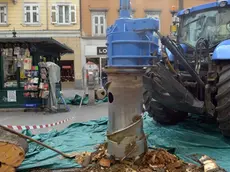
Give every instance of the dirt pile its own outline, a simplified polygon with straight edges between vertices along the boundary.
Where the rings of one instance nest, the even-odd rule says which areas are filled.
[[[150,149],[143,155],[136,157],[133,159],[127,159],[116,161],[113,157],[108,155],[107,150],[107,144],[102,144],[97,147],[96,151],[92,153],[86,152],[76,154],[75,161],[83,166],[83,168],[53,170],[49,170],[49,172],[107,172],[227,172],[220,168],[213,159],[205,155],[196,161],[201,165],[191,164],[184,162],[172,154],[163,149]],[[48,172],[42,170],[34,171],[31,172]]]
[[[158,149],[150,150],[144,155],[137,157],[134,159],[128,159],[121,161],[116,161],[113,157],[109,157],[107,154],[106,144],[104,144],[99,146],[97,151],[91,154],[91,158],[90,162],[87,167],[81,170],[81,172],[154,172],[200,172],[204,169],[193,164],[189,164],[185,163],[177,158],[176,156],[169,153],[166,150],[162,149]],[[76,156],[76,161],[79,163],[78,159],[80,158]],[[83,160],[81,164],[83,164],[84,160]],[[81,157],[80,159],[85,159]]]

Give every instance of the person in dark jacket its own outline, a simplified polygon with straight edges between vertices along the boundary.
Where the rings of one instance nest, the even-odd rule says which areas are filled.
[[[102,68],[102,72],[101,76],[102,82],[102,86],[104,87],[107,81],[107,75],[104,70],[104,68]]]

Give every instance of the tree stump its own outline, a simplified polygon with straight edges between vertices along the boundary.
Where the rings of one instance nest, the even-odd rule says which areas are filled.
[[[1,164],[0,167],[0,171],[3,172],[16,172],[16,169],[14,167],[6,165],[7,164]]]
[[[1,172],[12,172],[16,171],[15,168],[21,165],[21,164],[25,158],[26,153],[28,150],[28,145],[26,140],[16,135],[4,130],[4,129],[0,127],[0,169]]]

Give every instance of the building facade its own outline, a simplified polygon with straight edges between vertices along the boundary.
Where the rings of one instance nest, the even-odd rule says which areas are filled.
[[[98,65],[101,70],[107,63],[106,32],[106,28],[114,23],[114,22],[119,16],[119,0],[113,1],[115,0],[81,0],[81,27],[82,25],[81,34],[81,56],[82,66],[88,61],[93,61]],[[154,0],[154,2],[149,0],[131,0],[132,6],[132,17],[137,18],[146,17],[150,17],[165,18],[164,23],[160,22],[160,29],[164,34],[169,32],[170,15],[169,11],[172,5],[175,5],[176,0],[164,0],[160,1]]]
[[[106,35],[106,30],[108,26],[112,25],[119,15],[119,0],[41,0],[37,1],[31,0],[0,0],[0,37],[13,37],[12,33],[15,29],[17,37],[51,37],[65,44],[74,50],[74,55],[62,55],[61,69],[62,67],[62,81],[71,81],[69,87],[82,88],[82,68],[87,61],[93,61],[102,69],[106,64],[107,60]],[[185,8],[200,4],[211,2],[215,0],[145,0],[131,0],[132,10],[132,16],[135,18],[150,17],[159,18],[160,22],[160,32],[164,34],[169,34],[170,30],[171,18],[170,10],[173,5],[177,7],[181,6]]]
[[[80,4],[79,0],[41,0],[37,1],[31,0],[0,0],[0,37],[13,37],[12,33],[15,29],[16,37],[51,37],[64,44],[65,44],[74,50],[74,54],[62,56],[61,66],[62,80],[71,82],[72,86],[77,85],[81,83],[82,75],[81,77],[80,38]]]
[[[106,46],[106,28],[114,23],[114,22],[119,16],[119,0],[81,0],[81,54],[81,58],[82,66],[89,60],[94,62],[98,64],[102,69],[106,64],[107,51]],[[136,18],[149,17],[158,18],[160,22],[160,32],[164,34],[170,34],[170,25],[172,21],[172,17],[170,11],[172,6],[176,6],[176,8],[187,8],[192,6],[212,2],[216,0],[160,0],[131,0],[132,12],[132,17]]]
[[[198,5],[212,2],[216,2],[216,0],[183,0],[183,7],[186,8]]]

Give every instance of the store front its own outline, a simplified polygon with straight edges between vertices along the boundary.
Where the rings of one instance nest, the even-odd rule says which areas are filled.
[[[82,39],[81,42],[81,50],[82,56],[81,54],[82,67],[89,61],[90,61],[98,65],[100,71],[99,76],[100,74],[100,82],[102,86],[103,84],[103,78],[106,77],[104,73],[102,72],[103,68],[107,65],[107,51],[106,40],[94,40]]]
[[[99,68],[100,84],[102,87],[103,83],[103,77],[105,77],[103,72],[103,68],[107,65],[107,47],[96,47],[96,51],[97,51],[96,55],[90,55],[86,57],[86,64],[89,60],[90,61],[96,64],[96,66],[97,64]]]
[[[0,77],[0,108],[24,108],[31,105],[39,106],[41,104],[41,100],[39,94],[39,71],[38,62],[53,62],[60,65],[61,55],[68,53],[74,53],[71,49],[57,41],[51,38],[2,38],[0,41],[1,54],[0,61],[0,70],[1,68]]]
[[[75,81],[74,72],[74,60],[62,60],[60,61],[61,73],[61,81],[64,82],[73,82]]]

